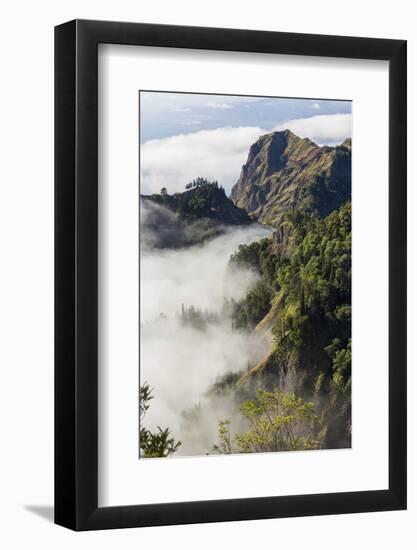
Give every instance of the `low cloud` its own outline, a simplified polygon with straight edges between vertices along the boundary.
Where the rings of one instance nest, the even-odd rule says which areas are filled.
[[[182,108],[174,108],[170,109],[170,112],[178,113],[189,112],[191,111],[191,108],[189,107],[184,107]]]
[[[145,194],[159,192],[162,187],[166,187],[169,193],[182,191],[188,182],[199,176],[217,180],[228,192],[237,180],[242,166],[246,162],[249,146],[268,130],[256,127],[239,127],[237,128],[221,128],[213,130],[204,130],[185,135],[179,135],[162,139],[148,141],[141,146],[141,192]]]
[[[301,137],[308,137],[318,144],[336,145],[351,136],[351,114],[334,114],[332,115],[320,115],[307,118],[290,120],[275,127],[271,130],[259,127],[228,127],[211,130],[203,130],[145,142],[141,147],[141,193],[148,194],[159,192],[162,187],[166,187],[169,193],[182,191],[188,182],[199,176],[218,181],[225,187],[227,194],[238,179],[242,166],[246,161],[250,146],[263,134],[277,130],[289,129]]]
[[[351,114],[334,114],[330,115],[319,115],[307,118],[296,119],[285,122],[275,127],[274,130],[280,130],[289,129],[297,135],[304,138],[306,137],[321,145],[325,144],[329,145],[338,144],[351,136],[352,132],[352,118]]]
[[[271,347],[268,335],[252,334],[232,329],[232,320],[222,312],[225,299],[241,300],[259,277],[252,271],[244,270],[230,271],[227,266],[230,256],[240,244],[253,242],[268,235],[270,231],[259,225],[253,224],[249,226],[229,228],[225,234],[202,245],[172,250],[141,249],[141,383],[148,382],[154,390],[154,399],[143,423],[148,429],[156,430],[158,426],[170,428],[176,440],[184,440],[181,430],[182,419],[181,412],[199,404],[204,405],[205,423],[200,422],[196,433],[187,432],[186,440],[175,456],[187,454],[205,454],[217,440],[217,420],[224,418],[232,418],[233,411],[237,417],[237,410],[233,400],[228,400],[222,405],[208,402],[204,394],[217,377],[229,372],[243,372],[250,364],[254,365],[266,355]],[[183,307],[188,308],[192,306],[203,312],[210,312],[219,315],[219,320],[199,329],[182,322],[179,316]],[[150,231],[150,226],[141,224],[141,231]],[[148,240],[155,240],[148,235]]]
[[[234,106],[230,103],[223,103],[213,102],[209,102],[205,104],[205,107],[216,109],[232,109],[233,107]]]
[[[201,123],[201,121],[199,120],[191,120],[189,121],[184,121],[183,124],[189,126],[196,125],[200,125]]]

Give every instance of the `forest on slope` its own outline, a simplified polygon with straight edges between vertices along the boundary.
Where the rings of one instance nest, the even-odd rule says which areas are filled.
[[[313,402],[320,413],[324,432],[322,444],[325,448],[350,446],[351,428],[350,420],[351,410],[351,205],[350,201],[323,219],[297,212],[288,213],[287,223],[292,236],[292,246],[284,252],[270,238],[248,245],[241,245],[229,262],[234,266],[249,266],[260,275],[260,279],[241,301],[232,304],[232,317],[237,327],[272,332],[273,341],[269,355],[242,376],[237,383],[246,386],[273,390],[276,386]]]
[[[263,355],[256,360],[229,362],[227,370],[216,376],[193,406],[181,411],[181,426],[174,438],[169,428],[142,434],[142,456],[167,456],[186,453],[237,453],[351,447],[351,258],[350,139],[337,148],[321,148],[288,132],[277,132],[278,136],[262,136],[252,148],[241,174],[251,174],[252,181],[242,182],[242,175],[231,196],[241,206],[243,198],[250,203],[254,194],[259,217],[263,221],[273,212],[272,235],[238,246],[230,256],[224,271],[231,280],[243,273],[251,273],[251,282],[241,296],[224,296],[222,306],[215,311],[202,310],[195,304],[182,304],[178,316],[181,325],[206,334],[214,326],[266,342]],[[190,201],[183,199],[192,186],[171,200],[164,191],[154,202],[169,205],[178,223],[194,223],[199,217],[195,209],[192,216],[177,207]],[[157,407],[158,394],[145,384],[141,389],[149,399],[141,399],[151,407]],[[211,196],[211,188],[219,190],[218,185],[199,178],[204,184],[206,197]],[[197,210],[206,214],[212,212],[210,202],[201,200]],[[207,238],[216,239],[218,235],[213,233],[188,244],[203,247]],[[166,442],[161,447],[148,445],[150,434]],[[259,173],[259,157],[264,163]],[[256,213],[252,212],[252,221],[257,219]],[[191,446],[186,440],[199,442]],[[202,437],[204,431],[211,435]]]
[[[153,237],[152,246],[156,248],[168,248],[177,249],[181,247],[201,244],[222,234],[227,226],[249,225],[252,221],[245,210],[237,207],[226,195],[224,188],[219,185],[217,181],[212,182],[200,176],[185,186],[185,192],[169,194],[166,188],[162,188],[160,194],[146,195],[140,195],[142,209],[146,210],[145,221],[140,225],[145,232]]]

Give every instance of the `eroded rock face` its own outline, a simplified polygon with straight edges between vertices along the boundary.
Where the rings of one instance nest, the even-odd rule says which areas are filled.
[[[284,221],[286,212],[295,209],[309,210],[323,217],[339,207],[351,197],[351,140],[347,139],[337,147],[319,146],[308,139],[300,138],[288,130],[263,135],[251,146],[246,164],[242,168],[240,178],[233,188],[230,197],[237,206],[246,210],[250,216],[264,223],[278,226]]]

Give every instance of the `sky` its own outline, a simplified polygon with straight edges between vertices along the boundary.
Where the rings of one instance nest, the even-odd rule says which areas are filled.
[[[182,191],[189,181],[199,176],[218,180],[225,188],[228,194],[239,177],[241,166],[245,163],[250,146],[263,134],[288,128],[301,137],[308,137],[318,144],[335,146],[351,135],[352,102],[348,101],[332,100],[215,95],[140,91],[141,192],[146,194],[159,192],[162,187],[167,187],[169,193]]]

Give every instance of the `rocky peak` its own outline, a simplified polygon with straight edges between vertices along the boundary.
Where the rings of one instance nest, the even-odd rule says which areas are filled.
[[[270,133],[259,137],[258,139],[250,148],[247,161],[242,169],[242,176],[251,179],[254,183],[261,178],[265,178],[278,171],[284,168],[287,163],[289,158],[296,156],[304,157],[313,149],[318,147],[308,139],[301,139],[289,130],[284,130]],[[233,199],[233,189],[231,198]]]
[[[319,215],[325,215],[341,205],[350,197],[351,157],[351,139],[346,140],[338,147],[321,147],[307,138],[300,138],[289,130],[269,133],[260,137],[250,148],[247,161],[243,167],[238,181],[232,189],[231,198],[238,207],[243,208],[254,218],[264,223],[278,225],[284,220],[285,212],[294,208],[315,209]]]
[[[351,138],[348,138],[340,144],[340,147],[343,147],[351,151]]]

